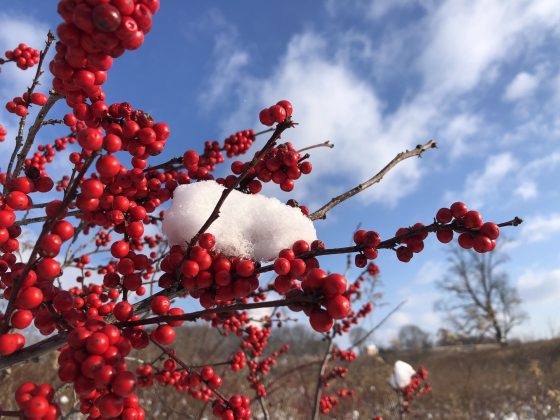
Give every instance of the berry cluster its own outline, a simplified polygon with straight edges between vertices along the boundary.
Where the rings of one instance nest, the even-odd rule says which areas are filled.
[[[39,62],[40,51],[32,48],[28,46],[24,43],[20,43],[14,50],[9,50],[5,52],[6,60],[0,59],[0,64],[3,64],[5,62],[11,61],[15,62],[18,68],[25,70],[34,66]]]
[[[253,130],[244,130],[231,135],[227,138],[225,140],[223,149],[226,151],[226,154],[229,158],[243,154],[245,154],[251,146],[255,140],[255,134]]]
[[[224,157],[222,151],[226,152],[227,157],[233,157],[245,154],[252,145],[256,136],[253,130],[244,130],[231,135],[225,139],[223,147],[216,141],[205,141],[202,156],[192,149],[185,152],[182,158],[183,167],[188,171],[187,183],[189,179],[198,180],[204,180],[215,179],[211,173],[215,170],[217,164],[224,163]]]
[[[93,102],[104,99],[105,95],[101,87],[107,78],[106,72],[112,67],[113,59],[122,55],[125,50],[137,50],[144,41],[144,35],[151,30],[152,16],[159,8],[159,0],[138,0],[122,1],[118,0],[98,2],[80,2],[73,0],[61,0],[58,5],[58,11],[65,21],[56,28],[59,40],[56,47],[57,52],[54,59],[50,64],[50,69],[54,76],[53,85],[56,91],[65,95],[68,105],[74,108],[89,98]]]
[[[0,124],[0,142],[4,142],[6,138],[7,132],[4,127]]]
[[[351,398],[355,395],[353,390],[341,389],[334,394],[336,395],[322,395],[320,402],[320,409],[321,413],[325,414],[329,414],[333,408],[335,408],[340,402],[340,398]]]
[[[213,406],[213,414],[223,420],[249,420],[252,416],[252,412],[250,408],[250,400],[247,396],[235,394],[226,402],[216,401]]]
[[[302,174],[309,174],[312,169],[311,163],[307,161],[302,161],[302,156],[294,149],[292,144],[288,142],[271,149],[262,157],[260,157],[258,162],[254,168],[250,170],[248,179],[245,182],[247,191],[252,194],[256,194],[262,190],[262,182],[273,182],[279,185],[282,190],[288,192],[293,190],[294,186],[294,181],[300,178]],[[240,175],[248,167],[249,162],[234,161],[230,167],[234,175],[227,176],[223,183],[227,187],[233,185],[236,180],[235,175]]]
[[[372,260],[377,258],[378,254],[376,247],[380,244],[381,240],[380,236],[377,232],[373,231],[357,230],[353,236],[353,240],[358,246],[362,247],[361,251],[355,255],[355,265],[360,268],[364,268],[368,264],[368,260]]]
[[[467,206],[461,202],[455,202],[448,208],[441,208],[436,215],[436,220],[440,223],[451,223],[454,225],[452,230],[439,230],[436,235],[441,242],[446,243],[451,241],[453,237],[453,231],[459,233],[458,242],[461,247],[465,249],[474,249],[476,252],[483,253],[491,251],[496,247],[496,240],[499,236],[499,227],[494,222],[487,222],[483,223],[483,219],[480,213],[475,210],[468,210]]]
[[[294,243],[291,249],[280,250],[279,256],[274,262],[274,270],[277,275],[274,281],[274,287],[277,292],[291,298],[306,294],[319,296],[324,309],[318,304],[305,305],[305,308],[299,306],[291,307],[292,310],[303,310],[308,315],[312,328],[319,332],[327,332],[334,326],[334,319],[342,319],[349,315],[350,309],[350,301],[346,294],[347,288],[347,280],[343,275],[335,273],[329,274],[319,268],[318,260],[313,257],[305,259],[297,258],[297,255],[306,253],[321,246],[320,240],[309,245],[306,241],[301,240]],[[301,281],[299,285],[296,280]]]
[[[180,391],[186,392],[194,399],[205,401],[209,401],[214,395],[214,390],[218,389],[222,383],[222,378],[216,374],[211,366],[204,366],[198,373],[191,369],[177,369],[177,364],[174,359],[168,358],[163,363],[161,367],[155,367],[149,364],[139,366],[136,370],[138,377],[138,385],[142,387],[149,387],[153,385],[154,380],[164,386],[171,386]]]
[[[7,111],[21,117],[28,115],[28,108],[30,104],[34,104],[40,106],[45,105],[48,99],[46,95],[42,93],[35,92],[30,95],[26,92],[20,97],[16,97],[11,101],[7,102],[6,107]]]
[[[286,100],[280,100],[277,104],[265,109],[261,110],[259,114],[259,119],[262,124],[267,126],[271,126],[275,123],[280,123],[291,117],[293,111],[292,106],[290,102]]]
[[[136,375],[127,369],[125,358],[134,346],[139,344],[122,334],[120,329],[113,325],[107,324],[98,317],[91,316],[81,327],[74,328],[68,337],[68,344],[61,352],[58,359],[59,365],[58,375],[61,381],[68,383],[73,383],[75,391],[80,398],[80,411],[84,414],[89,414],[91,418],[106,418],[141,419],[145,417],[144,410],[140,407],[138,398],[134,393],[137,383]]]
[[[499,226],[492,222],[483,223],[483,218],[479,212],[474,210],[468,210],[467,206],[462,202],[455,202],[448,208],[443,208],[439,209],[435,217],[436,223],[436,235],[439,241],[443,243],[448,243],[452,241],[455,232],[459,233],[458,242],[461,247],[465,249],[473,249],[477,252],[483,253],[491,251],[496,247],[496,240],[499,236]],[[424,241],[427,237],[429,232],[422,223],[418,223],[408,228],[399,228],[396,233],[397,237],[405,236],[397,242],[403,245],[396,248],[396,254],[398,259],[403,262],[409,262],[415,253],[421,252],[424,248]],[[419,232],[413,235],[414,230]]]
[[[426,394],[432,391],[432,389],[428,381],[428,373],[426,369],[421,366],[416,373],[412,376],[409,384],[405,387],[399,390],[403,397],[402,407],[404,412],[409,412],[410,406],[415,398]]]
[[[29,419],[54,420],[58,418],[60,414],[60,410],[57,404],[52,402],[55,392],[54,388],[49,384],[44,384],[38,385],[31,382],[23,382],[17,389],[15,393],[16,402],[22,411],[24,418]]]
[[[174,246],[171,250],[169,255],[162,260],[161,268],[165,273],[159,279],[159,286],[163,288],[170,288],[175,282],[175,273],[179,269],[181,273],[181,285],[193,297],[200,300],[202,307],[209,308],[220,303],[227,303],[237,299],[242,299],[251,295],[259,286],[258,277],[254,274],[255,264],[251,260],[234,257],[227,257],[218,252],[212,251],[215,243],[215,237],[209,233],[205,233],[199,238],[198,245],[193,246],[187,255],[180,246]]]
[[[39,174],[46,175],[46,164],[53,162],[56,153],[61,151],[66,150],[68,144],[75,144],[75,137],[69,135],[69,137],[56,138],[53,144],[41,145],[38,146],[36,151],[31,158],[27,158],[25,161],[25,167],[29,177],[33,177],[30,175],[29,168],[33,167],[39,170]]]

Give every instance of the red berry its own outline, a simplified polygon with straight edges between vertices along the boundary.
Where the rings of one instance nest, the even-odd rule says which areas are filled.
[[[99,173],[104,177],[111,178],[115,176],[119,172],[120,168],[120,163],[118,159],[110,155],[106,155],[97,160],[96,164],[96,168]]]
[[[133,308],[131,304],[126,301],[123,301],[116,304],[113,310],[114,315],[117,320],[123,322],[129,320],[133,313]]]
[[[282,100],[280,101],[276,104],[280,106],[285,110],[286,114],[286,117],[290,117],[292,114],[293,110],[292,105],[289,101],[285,100]]]
[[[324,278],[324,290],[327,295],[332,296],[343,294],[346,290],[347,285],[347,281],[345,277],[340,274],[334,273],[329,275]]]
[[[28,287],[28,288],[21,290],[18,295],[16,300],[18,304],[27,309],[31,309],[35,308],[41,304],[43,300],[43,294],[39,288],[35,287]]]
[[[36,396],[25,402],[24,407],[24,413],[26,417],[33,418],[43,418],[47,414],[49,407],[49,402],[45,397],[41,396]]]
[[[499,229],[498,225],[492,222],[487,222],[482,225],[480,229],[480,233],[486,236],[492,240],[496,240],[499,236]]]
[[[127,371],[123,371],[118,373],[117,373],[111,385],[113,393],[121,397],[127,397],[133,393],[136,387],[136,376],[133,372]]]
[[[483,253],[491,251],[494,247],[491,239],[484,235],[480,234],[474,237],[473,243],[473,247],[476,252]]]
[[[152,336],[155,341],[162,345],[168,345],[174,342],[175,336],[175,332],[172,326],[166,325],[160,325],[153,331]]]
[[[0,355],[5,356],[9,355],[13,353],[17,350],[18,346],[18,341],[15,334],[0,334]]]
[[[464,216],[463,221],[463,225],[468,228],[471,229],[477,229],[481,227],[483,222],[482,216],[481,216],[479,212],[474,210],[469,210]]]
[[[34,104],[41,106],[45,105],[48,99],[46,95],[42,93],[40,93],[34,92],[36,93],[32,93],[30,97],[30,101]]]
[[[350,309],[350,304],[349,300],[345,297],[341,295],[338,295],[334,297],[327,300],[325,305],[328,313],[332,318],[337,319],[341,319],[345,318],[348,314]]]
[[[332,317],[325,310],[321,309],[316,309],[311,312],[309,319],[311,326],[315,331],[322,333],[329,331],[332,327],[334,323]]]
[[[461,233],[458,238],[458,242],[461,247],[465,249],[469,249],[473,247],[474,239],[473,235],[468,232],[464,232],[466,233]]]
[[[282,122],[286,119],[287,115],[286,111],[282,106],[278,105],[275,105],[269,108],[269,114],[273,121],[278,123]]]
[[[155,296],[151,303],[151,308],[154,313],[162,315],[168,312],[170,307],[170,303],[169,299],[165,296]]]
[[[106,352],[109,347],[109,341],[108,337],[104,334],[99,332],[95,332],[87,338],[86,343],[86,347],[87,351],[91,354],[98,354],[100,355]]]
[[[290,272],[291,264],[290,266],[290,261],[285,258],[277,258],[274,263],[274,271],[279,275],[286,275]]]
[[[214,377],[214,371],[211,366],[206,366],[204,367],[203,367],[200,373],[201,378],[205,381],[207,381]]]
[[[396,254],[398,259],[402,262],[408,262],[412,259],[413,255],[413,251],[410,248],[402,246],[398,248],[397,247]]]
[[[15,328],[19,329],[23,329],[29,326],[33,320],[33,316],[31,310],[22,309],[15,312],[12,316],[11,321],[11,325]]]
[[[121,23],[121,15],[118,9],[112,5],[106,4],[99,4],[93,9],[92,16],[92,21],[96,28],[103,32],[112,32],[116,31],[119,27]]]
[[[264,108],[259,114],[259,119],[262,124],[268,126],[270,126],[274,124],[274,119],[271,114],[269,108]]]
[[[443,243],[449,243],[453,238],[453,231],[451,230],[440,230],[436,232],[436,236],[439,241]]]
[[[248,277],[252,275],[254,271],[254,265],[252,261],[243,259],[244,260],[241,260],[236,264],[235,269],[237,274],[243,277]]]
[[[450,210],[454,218],[458,219],[462,217],[466,214],[468,210],[466,205],[462,202],[455,202],[450,206]]]

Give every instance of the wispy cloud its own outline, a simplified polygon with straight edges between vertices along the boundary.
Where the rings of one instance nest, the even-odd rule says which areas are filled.
[[[504,98],[509,101],[516,101],[528,97],[534,93],[537,88],[539,84],[539,78],[535,75],[525,72],[519,72],[506,88],[504,95]]]

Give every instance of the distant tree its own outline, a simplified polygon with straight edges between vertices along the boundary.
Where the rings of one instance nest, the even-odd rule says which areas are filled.
[[[398,340],[400,349],[407,350],[412,350],[416,351],[424,349],[431,347],[431,342],[429,334],[421,329],[421,328],[415,325],[409,324],[411,325],[406,325],[400,328],[398,336]]]
[[[495,251],[482,254],[471,251],[466,252],[458,248],[453,248],[450,252],[448,274],[437,283],[437,287],[446,295],[436,303],[435,309],[446,312],[448,322],[455,333],[478,337],[479,342],[491,337],[498,343],[507,344],[508,335],[513,327],[522,323],[527,317],[520,307],[522,301],[517,290],[510,282],[506,273],[500,270],[500,266],[508,260],[507,256],[499,251]]]

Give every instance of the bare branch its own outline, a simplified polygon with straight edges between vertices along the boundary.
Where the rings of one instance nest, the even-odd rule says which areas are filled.
[[[379,172],[376,175],[352,189],[332,199],[326,204],[318,210],[308,216],[312,220],[325,219],[328,211],[360,192],[381,181],[382,178],[395,166],[402,161],[415,156],[421,156],[426,150],[437,147],[435,141],[431,140],[423,145],[419,145],[414,149],[400,153]]]

